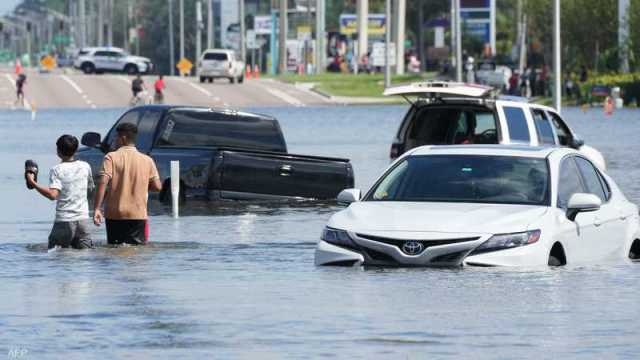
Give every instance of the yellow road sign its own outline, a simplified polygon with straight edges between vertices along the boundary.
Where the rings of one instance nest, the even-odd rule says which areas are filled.
[[[50,71],[51,70],[56,66],[56,60],[50,55],[48,55],[43,58],[42,58],[40,62],[42,66],[46,69]]]
[[[189,74],[193,66],[193,64],[186,58],[182,58],[176,65],[176,67],[180,72],[181,75],[185,75]]]

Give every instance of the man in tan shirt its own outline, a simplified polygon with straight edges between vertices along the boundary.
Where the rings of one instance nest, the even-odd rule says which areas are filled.
[[[135,144],[137,133],[137,126],[130,123],[124,123],[117,126],[116,130],[117,134],[116,140],[117,150],[109,153],[104,158],[94,202],[94,223],[99,226],[106,216],[107,242],[111,244],[121,244],[125,243],[135,245],[145,244],[148,240],[147,203],[149,190],[159,192],[162,186],[154,161],[148,156],[137,151]],[[105,215],[103,216],[101,208],[105,199]],[[109,193],[105,196],[107,185],[109,185]]]

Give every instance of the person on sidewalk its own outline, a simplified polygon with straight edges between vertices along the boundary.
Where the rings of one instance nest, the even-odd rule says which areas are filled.
[[[48,239],[48,249],[56,247],[82,249],[93,247],[89,228],[88,191],[93,190],[94,184],[91,169],[88,163],[73,158],[79,146],[78,139],[70,135],[63,135],[56,141],[57,154],[62,161],[50,170],[49,183],[48,188],[37,184],[37,165],[32,161],[27,161],[25,172],[27,187],[35,190],[47,199],[56,200],[56,212],[53,227]]]
[[[160,192],[162,188],[157,169],[153,160],[148,156],[139,152],[135,146],[138,130],[136,125],[129,123],[122,123],[116,127],[116,139],[117,151],[109,152],[104,158],[94,202],[94,222],[98,227],[106,217],[107,243],[111,245],[127,244],[134,245],[142,245],[147,243],[149,234],[147,209],[148,191]],[[105,214],[102,213],[102,206],[105,201]],[[109,193],[105,196],[107,186],[109,186]]]

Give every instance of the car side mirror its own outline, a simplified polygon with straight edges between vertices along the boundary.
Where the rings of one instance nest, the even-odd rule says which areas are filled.
[[[358,189],[347,189],[340,192],[337,197],[337,201],[340,203],[350,204],[351,203],[360,201],[361,195],[361,191]]]
[[[575,149],[579,149],[581,147],[585,144],[584,140],[580,139],[579,137],[575,136],[572,140],[570,146]]]
[[[590,212],[599,210],[602,204],[601,199],[595,195],[591,194],[583,193],[574,193],[570,198],[567,205],[567,210],[566,215],[569,220],[575,221],[577,215],[582,212]]]
[[[99,133],[93,132],[88,132],[84,134],[83,135],[81,139],[81,144],[88,147],[93,148],[101,148],[101,136]]]

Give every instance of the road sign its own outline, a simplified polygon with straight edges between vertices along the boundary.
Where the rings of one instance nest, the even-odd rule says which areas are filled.
[[[371,56],[371,62],[372,66],[380,67],[385,65],[385,42],[377,42],[373,44]],[[395,54],[396,52],[395,43],[391,42],[389,48],[389,66],[395,66],[396,58]]]
[[[184,76],[189,74],[193,66],[192,62],[190,62],[187,58],[183,58],[177,63],[176,68],[179,70],[180,74]]]
[[[311,40],[312,37],[311,28],[310,26],[298,26],[297,29],[297,39],[300,41]]]
[[[270,15],[264,16],[258,16],[258,15],[254,17],[254,29],[256,33],[256,34],[267,35],[271,34],[272,30],[272,18]]]
[[[246,48],[249,49],[257,49],[259,48],[258,44],[256,40],[256,32],[253,30],[247,30],[246,33]]]
[[[56,60],[50,55],[46,55],[45,57],[41,59],[40,63],[46,70],[51,71],[56,65]]]

